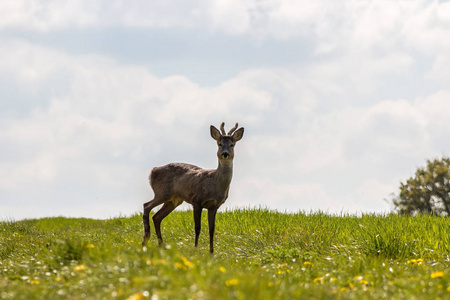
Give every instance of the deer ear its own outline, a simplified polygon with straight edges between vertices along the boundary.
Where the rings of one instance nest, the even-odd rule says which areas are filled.
[[[210,132],[211,136],[214,140],[218,141],[221,137],[222,136],[218,129],[216,128],[212,125],[210,127]]]
[[[242,126],[241,128],[237,130],[233,133],[232,137],[234,141],[235,142],[239,141],[243,136],[244,132],[244,128]]]

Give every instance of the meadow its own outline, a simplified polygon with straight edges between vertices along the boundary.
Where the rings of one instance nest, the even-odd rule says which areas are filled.
[[[0,222],[0,299],[264,299],[450,299],[450,218],[423,215],[412,217],[394,215],[329,215],[321,212],[303,213],[284,213],[262,209],[236,209],[217,213],[214,256],[209,254],[206,214],[203,214],[201,235],[198,248],[194,248],[194,228],[192,211],[175,211],[162,222],[162,231],[166,245],[158,247],[154,230],[146,248],[141,246],[143,231],[141,214],[104,220],[61,218],[47,218],[31,220]]]

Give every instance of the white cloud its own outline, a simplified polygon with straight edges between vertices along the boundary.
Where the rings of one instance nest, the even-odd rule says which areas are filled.
[[[447,128],[450,128],[450,118],[448,117],[450,114],[450,90],[443,90],[433,94],[419,102],[418,107],[423,114],[427,121],[425,129],[429,134],[429,142],[431,146],[440,151],[439,155],[450,155],[450,133]]]
[[[351,207],[345,207],[350,211],[361,212],[365,212],[360,209],[362,203],[364,203],[365,208],[369,211],[374,212],[384,212],[386,213],[392,210],[392,204],[386,202],[391,200],[392,193],[397,193],[399,183],[393,181],[389,184],[383,183],[376,179],[372,179],[365,180],[362,184],[354,193],[351,198],[355,199],[354,200]]]
[[[440,53],[444,53],[450,49],[450,40],[442,37],[448,36],[450,32],[450,26],[449,22],[450,14],[450,3],[447,1],[418,1],[419,5],[415,4],[413,7],[414,9],[410,15],[406,20],[403,32],[409,45],[424,52],[425,53],[435,55]]]
[[[230,82],[216,88],[203,89],[179,75],[162,79],[154,77],[143,68],[120,65],[111,60],[92,55],[74,57],[59,53],[25,42],[7,41],[0,64],[6,67],[1,70],[3,76],[14,78],[17,85],[35,87],[33,96],[38,96],[43,89],[53,89],[60,85],[67,87],[63,92],[52,94],[46,105],[31,108],[21,116],[5,116],[1,124],[0,141],[8,147],[2,149],[0,183],[3,192],[18,198],[61,197],[52,193],[65,185],[68,192],[77,195],[76,189],[81,187],[86,190],[83,196],[93,197],[95,191],[103,190],[103,198],[96,205],[103,206],[107,198],[114,203],[121,202],[124,191],[135,195],[136,191],[148,190],[147,175],[149,169],[157,164],[165,163],[171,152],[183,158],[203,157],[207,152],[204,145],[210,145],[211,152],[209,156],[213,159],[215,155],[214,142],[210,140],[208,126],[210,121],[216,123],[226,118],[228,125],[237,119],[245,124],[246,112],[250,112],[248,119],[270,108],[272,100],[263,92],[250,88],[238,80]],[[61,200],[55,207],[67,212],[68,200]],[[40,195],[29,187],[40,186]],[[135,204],[143,201],[142,197],[133,199]],[[128,210],[141,206],[129,204]],[[36,77],[26,75],[39,73]],[[141,171],[141,178],[136,176]],[[30,188],[27,193],[24,187]]]
[[[327,211],[340,211],[342,207],[339,202],[335,201],[331,196],[326,194],[325,190],[320,183],[307,183],[303,182],[293,183],[281,183],[276,180],[276,176],[271,176],[271,178],[257,177],[254,175],[247,177],[240,181],[236,179],[232,184],[233,190],[230,195],[230,199],[226,205],[230,207],[252,207],[257,206],[266,207],[283,211],[314,211],[318,210]],[[257,203],[254,199],[258,199]]]
[[[64,2],[52,1],[4,0],[0,5],[0,28],[15,28],[42,31],[50,31],[71,28],[83,28],[99,26],[115,26],[120,25],[136,27],[162,28],[173,27],[185,27],[189,28],[204,23],[205,13],[205,5],[200,2],[196,4],[174,1],[155,2],[143,1],[128,2],[120,0],[110,1],[79,1],[69,0]]]
[[[358,115],[353,119],[354,128],[351,130],[352,134],[347,136],[349,140],[348,147],[345,154],[353,158],[367,155],[362,151],[367,151],[367,154],[372,155],[372,159],[379,161],[386,161],[385,157],[386,153],[406,155],[407,156],[417,151],[423,152],[422,147],[426,147],[426,133],[424,129],[426,121],[419,110],[408,102],[404,100],[398,100],[394,101],[383,101],[367,109],[360,109]]]
[[[440,43],[448,50],[448,40],[439,38],[448,30],[449,3],[427,0],[405,1],[360,1],[356,2],[322,1],[258,1],[254,0],[238,1],[193,1],[180,3],[175,1],[153,2],[144,1],[126,2],[121,0],[109,1],[65,1],[64,3],[44,1],[6,0],[0,4],[0,28],[21,28],[35,30],[60,30],[65,28],[97,26],[130,26],[156,28],[178,27],[195,28],[205,27],[213,31],[219,30],[232,35],[238,34],[255,35],[260,38],[269,37],[277,39],[284,39],[301,36],[317,36],[318,41],[331,42],[336,45],[345,45],[349,39],[353,40],[351,46],[389,48],[404,34],[418,46],[433,47],[429,44]],[[413,39],[413,34],[420,34]]]
[[[225,121],[228,127],[237,121],[246,128],[245,136],[236,149],[236,169],[228,206],[266,205],[272,208],[296,210],[320,209],[331,212],[348,211],[385,211],[388,206],[382,200],[426,158],[448,153],[450,146],[448,130],[450,109],[447,67],[450,54],[448,13],[450,4],[433,1],[332,2],[258,1],[232,2],[220,1],[181,5],[172,3],[78,2],[69,1],[63,5],[51,2],[3,1],[0,5],[0,27],[5,33],[9,30],[53,31],[71,28],[97,28],[107,26],[125,26],[151,28],[187,28],[276,41],[302,37],[313,45],[310,60],[300,65],[271,67],[265,65],[245,70],[217,86],[203,87],[183,76],[157,77],[148,68],[123,63],[113,58],[95,54],[71,55],[24,40],[0,38],[0,81],[4,99],[11,99],[0,113],[0,194],[3,200],[1,217],[12,213],[16,217],[55,214],[101,217],[138,211],[151,194],[147,181],[148,172],[152,167],[174,161],[184,161],[204,167],[216,167],[215,145],[209,136],[208,126]],[[424,85],[419,96],[401,97],[418,82]],[[395,96],[381,97],[383,88]],[[23,206],[28,208],[13,213],[9,212]]]
[[[425,78],[433,81],[439,84],[444,88],[448,87],[447,86],[450,81],[450,57],[447,52],[446,54],[441,54],[437,55],[432,67],[426,75],[425,73]],[[450,51],[450,47],[448,49],[447,51]]]
[[[212,33],[222,32],[232,36],[249,36],[258,40],[294,40],[300,38],[304,39],[313,46],[312,50],[318,63],[317,72],[321,72],[325,79],[330,79],[330,85],[337,83],[336,90],[342,84],[348,84],[366,93],[359,95],[363,97],[374,93],[383,83],[380,76],[387,74],[393,76],[410,72],[412,67],[419,67],[416,54],[424,55],[433,62],[433,67],[428,70],[427,78],[444,85],[448,80],[447,68],[448,62],[450,28],[448,21],[450,14],[450,3],[426,0],[404,1],[365,1],[351,2],[309,1],[223,1],[219,0],[206,2],[196,1],[182,4],[169,1],[162,3],[140,1],[131,3],[118,0],[114,1],[67,1],[63,3],[44,1],[6,1],[0,4],[0,29],[19,29],[35,31],[59,31],[70,28],[135,27],[153,29],[169,28],[208,31]],[[37,75],[23,70],[28,77]]]
[[[50,94],[50,99],[43,105],[33,106],[21,116],[8,116],[2,120],[0,138],[2,146],[0,185],[5,195],[19,199],[45,199],[56,214],[82,215],[80,208],[66,207],[74,201],[91,202],[93,212],[110,203],[116,206],[118,212],[134,212],[151,196],[146,177],[150,167],[174,161],[185,161],[207,167],[215,167],[215,145],[209,136],[208,125],[225,120],[229,126],[238,120],[246,129],[246,136],[237,149],[236,172],[230,205],[259,204],[281,209],[306,210],[314,208],[331,211],[377,209],[377,200],[383,212],[387,205],[381,200],[387,197],[386,192],[428,156],[439,154],[447,145],[438,142],[449,137],[443,128],[448,128],[448,90],[421,99],[403,100],[386,100],[360,107],[335,106],[330,110],[320,110],[324,95],[332,94],[333,88],[318,84],[324,74],[311,67],[299,73],[278,69],[262,69],[248,70],[216,87],[201,87],[181,76],[157,78],[144,68],[120,64],[113,60],[94,55],[72,56],[27,43],[8,40],[2,49],[2,76],[13,78],[17,84],[32,88],[32,95],[39,96],[44,89],[57,90],[59,86],[67,87]],[[353,88],[342,85],[343,95],[351,94]],[[35,187],[39,192],[28,190],[23,187]]]

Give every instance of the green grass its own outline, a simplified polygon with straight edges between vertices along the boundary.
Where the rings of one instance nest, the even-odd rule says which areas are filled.
[[[405,217],[395,215],[331,216],[320,212],[288,214],[261,209],[240,209],[221,213],[217,215],[214,257],[209,254],[206,214],[203,214],[201,235],[198,248],[194,247],[194,228],[192,211],[175,211],[162,222],[162,232],[167,246],[158,248],[153,229],[151,239],[146,249],[140,246],[143,231],[141,216],[123,217],[106,220],[51,218],[13,222],[0,222],[0,299],[237,299],[450,299],[450,218],[428,216]]]

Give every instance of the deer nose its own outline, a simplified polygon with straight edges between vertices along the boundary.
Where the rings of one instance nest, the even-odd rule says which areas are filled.
[[[227,158],[231,155],[227,152],[223,152],[222,155],[223,158]]]

